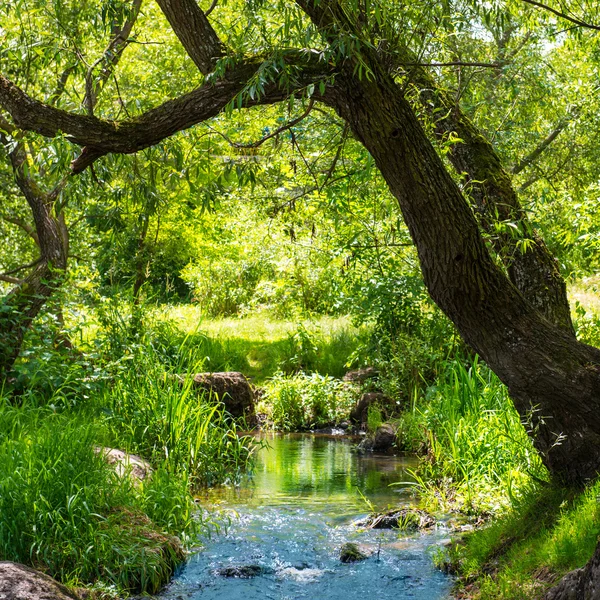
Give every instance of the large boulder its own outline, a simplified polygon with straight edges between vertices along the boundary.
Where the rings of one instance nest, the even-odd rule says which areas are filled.
[[[217,396],[219,401],[223,402],[227,411],[234,417],[244,417],[251,421],[255,421],[254,402],[254,393],[251,384],[241,372],[215,372],[213,373],[198,373],[193,376],[193,383],[194,387],[205,390]]]
[[[393,405],[393,401],[389,397],[382,393],[378,392],[367,392],[362,395],[360,399],[350,413],[349,417],[351,422],[364,426],[367,424],[368,412],[370,406],[375,405],[381,406],[384,410],[387,408],[391,409]]]
[[[101,454],[107,463],[112,466],[117,474],[121,477],[130,476],[134,481],[141,482],[151,477],[153,471],[149,462],[142,458],[134,454],[129,454],[121,450],[105,447],[98,446],[93,448],[97,454]]]
[[[584,567],[575,570],[568,573],[560,580],[558,584],[549,590],[542,600],[600,600],[600,544],[599,542],[591,559]]]
[[[385,423],[378,427],[374,435],[367,436],[362,440],[358,446],[359,452],[370,451],[385,453],[390,451],[396,446],[397,436],[395,428],[389,423]]]
[[[3,560],[0,564],[0,600],[80,600],[78,596],[47,575],[20,564]]]

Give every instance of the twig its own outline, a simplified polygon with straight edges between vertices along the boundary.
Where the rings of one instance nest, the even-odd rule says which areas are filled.
[[[497,69],[503,65],[496,63],[473,62],[455,61],[451,61],[449,62],[443,62],[425,63],[417,62],[401,63],[402,66],[421,67],[450,67],[455,66],[478,67],[493,68]]]
[[[539,2],[535,0],[521,0],[526,3],[543,9],[578,26],[594,30],[600,31],[600,26],[588,23],[579,19],[570,16],[549,6]]]
[[[6,276],[13,275],[18,272],[26,269],[31,268],[42,262],[43,259],[40,257],[35,260],[25,265],[17,267],[13,269],[0,274],[0,276]]]

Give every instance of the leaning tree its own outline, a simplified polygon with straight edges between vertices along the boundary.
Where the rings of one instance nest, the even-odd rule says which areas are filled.
[[[528,424],[535,443],[551,473],[566,482],[580,482],[596,476],[600,467],[600,350],[577,341],[573,330],[565,286],[552,255],[528,222],[510,179],[493,147],[462,112],[453,98],[442,89],[410,43],[411,35],[401,35],[406,22],[400,15],[407,8],[396,2],[344,0],[304,0],[258,3],[267,11],[263,30],[280,41],[260,50],[231,48],[215,26],[216,2],[205,13],[194,0],[156,0],[173,31],[201,75],[198,87],[131,118],[116,121],[95,117],[94,106],[104,73],[87,81],[83,111],[64,110],[23,90],[8,77],[0,76],[0,105],[11,118],[0,122],[20,186],[32,210],[40,241],[45,240],[43,259],[33,272],[4,299],[0,316],[0,339],[3,345],[0,372],[6,373],[19,351],[23,331],[59,281],[65,266],[65,232],[55,203],[57,192],[28,191],[21,140],[26,131],[50,138],[62,136],[81,150],[71,164],[70,177],[78,175],[108,154],[132,154],[229,110],[280,103],[300,94],[335,111],[371,155],[399,206],[418,253],[423,277],[431,297],[456,326],[465,341],[480,354],[508,388],[518,411]],[[452,133],[459,141],[449,146],[448,161],[470,184],[467,198],[432,145],[422,120],[433,123],[432,133],[442,140]],[[514,235],[494,235],[492,247],[484,234],[499,220],[515,222],[529,242],[517,248]],[[107,73],[114,67],[123,50],[117,43],[105,58]],[[412,84],[422,90],[417,99],[406,94]]]

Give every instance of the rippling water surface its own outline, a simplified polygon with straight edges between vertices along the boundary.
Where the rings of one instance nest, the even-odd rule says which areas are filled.
[[[205,549],[192,557],[181,573],[161,596],[166,600],[239,600],[293,600],[301,598],[327,600],[407,599],[436,600],[448,597],[451,581],[432,566],[431,553],[446,537],[443,530],[408,535],[395,531],[365,530],[355,525],[355,521],[369,512],[364,497],[380,511],[390,506],[410,505],[408,467],[415,465],[412,458],[371,455],[359,456],[353,451],[351,440],[330,436],[292,434],[266,437],[269,447],[259,451],[254,476],[241,487],[215,490],[203,501],[221,509],[223,521],[229,525],[202,542]],[[340,546],[348,541],[357,543],[372,556],[363,562],[343,565],[339,559]],[[242,567],[251,567],[254,577],[225,577],[223,573],[243,573]],[[392,487],[388,484],[398,482],[407,484]]]

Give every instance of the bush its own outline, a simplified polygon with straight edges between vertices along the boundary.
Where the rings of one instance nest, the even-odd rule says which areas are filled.
[[[272,427],[285,431],[306,430],[338,424],[348,418],[350,411],[357,401],[358,390],[354,387],[328,376],[321,375],[314,373],[310,375],[302,373],[290,376],[279,373],[267,382],[265,394],[257,410],[265,413]]]

